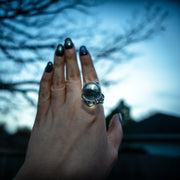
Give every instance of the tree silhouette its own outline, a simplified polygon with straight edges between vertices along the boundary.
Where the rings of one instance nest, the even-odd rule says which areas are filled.
[[[32,98],[31,93],[37,94],[38,90],[39,80],[35,77],[39,72],[41,63],[46,61],[52,54],[58,42],[63,41],[65,37],[71,35],[75,38],[88,43],[95,60],[95,63],[102,59],[107,60],[111,59],[114,63],[120,63],[123,59],[128,60],[134,57],[134,54],[128,50],[129,45],[153,38],[158,33],[164,30],[163,22],[167,16],[167,12],[150,2],[145,7],[137,17],[133,14],[124,32],[122,32],[111,34],[110,32],[102,33],[102,31],[94,31],[96,21],[91,12],[89,7],[97,6],[100,2],[93,1],[77,0],[66,1],[64,0],[46,0],[42,1],[38,0],[1,0],[0,3],[0,56],[1,63],[0,70],[0,114],[5,114],[10,113],[12,109],[17,110],[20,108],[19,104],[22,99],[26,101],[32,105],[36,105],[36,100]],[[93,17],[93,23],[87,23],[86,29],[82,29],[76,25],[78,19],[72,16],[74,11],[83,14]],[[101,47],[93,45],[93,38],[98,35],[101,37]],[[114,82],[103,79],[101,81],[102,85],[107,86]],[[31,76],[26,77],[23,73],[29,74]],[[109,67],[108,71],[114,67]],[[88,38],[86,35],[88,32]],[[112,38],[106,38],[110,36]],[[111,39],[108,42],[107,39]]]
[[[122,126],[125,126],[130,124],[134,121],[133,120],[130,113],[131,108],[123,101],[125,100],[121,100],[117,106],[117,107],[114,108],[111,112],[106,118],[106,127],[108,128],[110,121],[112,118],[114,114],[120,113],[122,118],[122,123],[121,121]]]
[[[0,114],[8,114],[13,109],[19,109],[17,105],[17,95],[21,95],[24,99],[32,105],[36,104],[33,98],[29,96],[29,93],[38,93],[38,88],[39,80],[35,80],[33,77],[27,78],[18,75],[23,71],[29,71],[33,74],[40,70],[37,65],[37,62],[46,62],[48,58],[45,58],[50,51],[54,50],[58,40],[62,40],[67,36],[68,32],[72,31],[73,27],[69,27],[68,23],[74,24],[76,21],[68,16],[69,12],[75,10],[84,14],[89,14],[85,7],[91,7],[98,4],[92,1],[72,0],[73,1],[46,0],[42,1],[38,0],[5,0],[0,2],[0,8],[1,6],[0,15],[0,58],[1,62],[0,73]],[[57,17],[62,19],[61,21],[57,21]],[[53,26],[53,30],[49,31],[49,30]]]

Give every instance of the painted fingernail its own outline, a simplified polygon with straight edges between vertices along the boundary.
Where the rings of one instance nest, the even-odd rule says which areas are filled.
[[[88,54],[88,49],[87,51],[86,45],[85,47],[84,45],[80,47],[80,55],[83,56]]]
[[[118,113],[120,123],[122,123],[122,117],[121,113]]]
[[[66,38],[65,41],[64,45],[66,49],[70,49],[74,46],[72,40],[70,38]]]
[[[63,56],[64,52],[64,48],[62,44],[59,44],[56,49],[56,53],[55,51],[56,56]]]
[[[46,68],[45,67],[45,72],[51,73],[50,72],[52,71],[53,67],[53,66],[52,62],[48,62]]]

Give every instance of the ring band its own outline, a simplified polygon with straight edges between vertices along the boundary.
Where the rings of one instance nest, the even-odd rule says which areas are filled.
[[[87,105],[91,107],[92,106],[98,104],[103,104],[104,100],[104,96],[101,91],[101,87],[100,87],[99,83],[95,82],[88,82],[90,83],[86,83],[83,88],[82,91],[82,98],[86,103]]]

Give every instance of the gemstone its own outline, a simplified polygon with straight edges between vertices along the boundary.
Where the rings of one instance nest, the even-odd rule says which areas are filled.
[[[89,83],[88,83],[84,86],[83,91],[83,95],[86,99],[91,100],[93,100],[97,99],[101,97],[101,89],[100,87],[97,83],[91,82]]]

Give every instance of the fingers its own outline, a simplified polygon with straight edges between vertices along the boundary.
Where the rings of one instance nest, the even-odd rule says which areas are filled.
[[[53,64],[50,62],[48,62],[47,67],[46,65],[45,71],[42,77],[40,84],[39,96],[38,105],[37,119],[39,120],[47,114],[49,108],[51,96],[50,90],[51,88],[52,78],[53,74],[52,72],[53,68]]]
[[[73,97],[77,97],[81,98],[81,82],[80,73],[77,61],[75,48],[73,43],[71,39],[70,38],[66,38],[64,45],[59,44],[55,52],[54,59],[54,67],[52,67],[52,63],[49,62],[47,66],[41,81],[40,87],[39,98],[39,111],[42,111],[41,114],[46,114],[50,103],[53,105],[52,109],[57,109],[57,108],[62,106],[67,99],[67,101],[71,100],[72,102]],[[98,82],[98,78],[90,55],[85,46],[81,46],[80,51],[80,57],[82,69],[83,77],[83,82],[84,84],[91,81],[96,82]],[[66,77],[64,74],[64,68],[66,64]],[[43,101],[43,108],[41,108],[41,105]],[[52,70],[53,68],[53,72],[52,74]],[[73,95],[76,94],[76,96]],[[51,98],[51,103],[50,101]]]
[[[52,93],[52,97],[53,103],[52,101],[53,108],[51,109],[56,109],[62,106],[66,99],[68,100],[68,96],[70,100],[73,96],[72,92],[76,92],[76,94],[79,94],[80,94],[81,86],[80,74],[78,64],[77,65],[76,53],[73,42],[70,38],[66,38],[65,40],[64,47],[60,44],[58,45],[55,54],[54,61],[54,65],[53,84],[51,89]],[[65,80],[64,73],[64,66],[66,63],[66,78]],[[80,91],[77,93],[77,90]]]
[[[80,86],[80,73],[79,68],[77,62],[76,53],[74,45],[71,39],[70,38],[66,38],[64,46],[65,48],[65,54],[66,70],[66,79],[67,83],[73,83],[73,81],[78,82]]]
[[[59,107],[61,107],[65,100],[65,85],[64,68],[64,48],[62,44],[59,44],[56,49],[54,57],[54,64],[53,71],[52,86],[51,91],[52,101],[53,99],[52,105],[54,106],[53,109],[55,109]]]
[[[113,147],[116,151],[117,153],[118,151],[119,147],[122,140],[123,134],[122,127],[120,123],[120,118],[118,114],[116,114],[111,120],[108,131],[108,141],[111,147]]]
[[[83,84],[86,84],[88,82],[92,82],[90,81],[97,82],[98,82],[98,78],[93,64],[91,57],[86,47],[85,46],[81,46],[80,49],[80,57],[82,69],[83,77]]]

